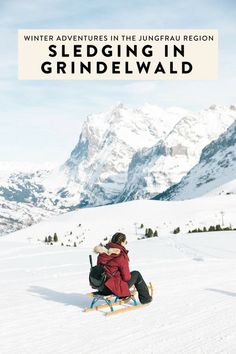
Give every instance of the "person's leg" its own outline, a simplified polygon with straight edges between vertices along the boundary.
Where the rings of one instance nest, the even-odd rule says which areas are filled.
[[[128,284],[129,288],[133,286],[137,282],[138,278],[140,275],[141,274],[137,271],[131,271],[130,274],[131,274],[131,278],[128,282]]]
[[[149,293],[149,290],[142,276],[139,271],[132,271],[131,274],[131,278],[128,282],[129,289],[134,284],[138,292],[138,296],[141,303],[143,304],[148,303],[152,301],[152,298]]]

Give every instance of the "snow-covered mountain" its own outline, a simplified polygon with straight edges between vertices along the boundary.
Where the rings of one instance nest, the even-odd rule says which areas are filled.
[[[148,198],[164,191],[174,184],[178,183],[181,179],[198,161],[203,148],[214,139],[218,138],[221,133],[225,131],[236,118],[236,113],[232,106],[231,108],[216,106],[211,107],[198,113],[186,115],[179,120],[165,138],[152,147],[135,153],[129,166],[127,182],[121,195],[118,200],[123,201],[133,199]]]
[[[186,111],[181,109],[166,111],[158,107],[147,105],[139,109],[129,109],[120,104],[105,113],[103,113],[89,116],[85,122],[78,143],[63,166],[47,180],[47,189],[54,191],[64,206],[73,207],[91,205],[102,205],[112,203],[119,197],[123,189],[127,179],[127,173],[129,164],[134,154],[141,149],[151,147],[159,140],[164,138]]]
[[[53,212],[44,208],[39,208],[30,203],[18,202],[13,201],[9,201],[2,197],[0,197],[0,236],[4,234],[8,233],[27,227],[55,214]]]
[[[7,169],[0,174],[0,235],[1,235],[26,227],[54,214],[61,212],[57,207],[55,203],[55,197],[50,192],[46,191],[42,183],[50,172],[49,170],[43,170],[28,172],[12,172]]]
[[[4,214],[0,210],[0,216],[5,220],[7,208],[9,212],[8,222],[0,222],[0,235],[8,232],[38,221],[43,217],[73,210],[85,206],[98,206],[128,200],[150,197],[165,190],[170,186],[180,181],[183,176],[198,162],[202,149],[226,130],[236,118],[236,112],[234,107],[226,107],[212,106],[208,109],[195,113],[179,108],[162,109],[156,106],[146,105],[137,109],[128,108],[120,103],[106,112],[90,115],[85,121],[77,144],[72,151],[70,157],[61,166],[51,169],[7,173],[0,166],[0,201],[4,206],[1,210],[5,209]],[[12,218],[10,210],[14,210],[15,220],[11,222]],[[32,210],[30,222],[27,216],[30,209]]]
[[[190,199],[204,195],[215,194],[236,194],[236,120],[218,139],[213,141],[203,149],[199,163],[194,166],[182,180],[178,184],[171,187],[157,197],[156,199],[167,200],[171,199],[178,200]]]
[[[107,112],[89,116],[83,126],[79,141],[68,160],[57,170],[52,173],[44,182],[45,189],[51,192],[51,196],[56,195],[53,204],[61,208],[75,209],[80,206],[95,206],[141,198],[149,198],[165,190],[170,186],[180,181],[183,176],[196,164],[204,147],[228,128],[236,118],[236,113],[234,109],[226,107],[212,106],[208,109],[196,113],[192,113],[179,108],[173,108],[165,110],[158,107],[147,105],[139,109],[129,109],[120,104]]]
[[[79,140],[67,161],[61,166],[51,169],[45,168],[36,170],[36,166],[28,165],[28,171],[25,163],[22,165],[4,162],[0,164],[0,197],[4,205],[1,210],[5,209],[9,210],[8,222],[0,222],[0,235],[19,228],[16,223],[19,217],[20,221],[20,227],[27,226],[29,222],[28,217],[22,217],[28,214],[28,209],[35,210],[31,216],[31,223],[37,222],[40,215],[63,212],[87,205],[100,205],[114,202],[125,184],[128,167],[134,153],[144,147],[148,148],[156,143],[159,139],[163,138],[186,111],[178,108],[175,112],[168,113],[159,107],[147,105],[139,109],[129,109],[119,104],[104,113],[91,115],[85,120]],[[0,212],[0,217],[5,220],[6,213]],[[10,210],[14,210],[15,222],[13,221]]]

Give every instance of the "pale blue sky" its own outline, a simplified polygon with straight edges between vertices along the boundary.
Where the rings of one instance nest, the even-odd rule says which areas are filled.
[[[235,92],[236,82],[236,51],[235,40],[236,30],[235,26],[236,10],[235,2],[229,0],[215,1],[211,0],[187,1],[178,0],[174,1],[134,0],[130,1],[92,0],[83,1],[77,0],[33,0],[0,0],[0,43],[1,47],[0,76],[0,160],[30,161],[35,162],[54,161],[63,162],[67,157],[78,140],[82,122],[89,113],[104,111],[120,101],[131,107],[140,106],[146,102],[164,107],[179,106],[195,110],[205,108],[214,103],[225,105],[236,104]],[[18,81],[17,76],[17,30],[24,28],[145,28],[205,28],[218,29],[220,37],[220,63],[219,79],[215,81],[58,81]]]

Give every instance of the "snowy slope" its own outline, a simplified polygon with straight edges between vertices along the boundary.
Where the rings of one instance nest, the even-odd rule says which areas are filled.
[[[28,237],[36,238],[44,230],[50,231],[50,222],[38,224],[14,234],[0,238],[0,284],[1,288],[0,307],[1,316],[0,327],[1,338],[0,345],[0,354],[43,354],[76,354],[108,354],[112,353],[169,354],[235,353],[236,349],[235,329],[236,325],[235,310],[236,283],[231,280],[236,278],[236,231],[181,235],[171,235],[163,231],[158,238],[132,241],[137,237],[133,222],[142,220],[148,225],[154,225],[160,221],[167,222],[171,217],[180,224],[189,218],[210,223],[219,218],[218,211],[227,208],[227,222],[235,222],[235,196],[222,196],[182,202],[170,202],[138,201],[109,206],[82,210],[81,216],[78,211],[52,218],[51,230],[55,230],[57,218],[58,231],[65,226],[70,230],[77,222],[84,220],[82,226],[94,231],[84,230],[87,243],[91,247],[70,248],[34,244]],[[88,279],[89,264],[88,257],[101,235],[117,231],[117,217],[122,230],[127,231],[130,262],[130,268],[140,270],[147,281],[152,281],[155,289],[154,300],[150,305],[142,309],[108,318],[104,317],[102,312],[84,314],[83,310],[91,301],[84,295],[89,292]]]
[[[129,166],[127,182],[121,195],[117,200],[120,201],[152,197],[164,191],[174,184],[178,183],[181,179],[199,160],[203,148],[213,140],[218,138],[236,119],[236,112],[233,106],[229,107],[212,106],[208,109],[193,114],[189,114],[181,118],[170,132],[162,141],[158,141],[156,145],[148,149],[136,153],[133,158]]]
[[[115,231],[120,231],[129,235],[132,241],[136,240],[144,235],[145,228],[151,228],[158,231],[159,235],[164,235],[172,233],[175,228],[180,227],[181,233],[198,228],[208,227],[212,225],[221,224],[222,220],[222,210],[224,213],[224,226],[231,226],[236,228],[236,195],[226,195],[204,198],[197,198],[192,200],[180,201],[161,201],[143,200],[133,201],[101,207],[80,209],[76,211],[66,213],[62,215],[55,216],[25,229],[13,233],[8,236],[9,240],[25,241],[29,239],[33,242],[41,244],[45,240],[45,236],[57,234],[59,240],[58,245],[64,244],[73,245],[75,241],[79,247],[92,247],[94,243],[104,242],[104,238],[110,238]],[[143,224],[143,228],[139,227]]]
[[[205,194],[206,196],[228,194],[236,194],[236,178],[231,181],[226,183],[220,184],[221,185],[213,189]],[[222,183],[221,180],[220,182]]]
[[[162,194],[156,197],[157,199],[178,200],[189,199],[205,195],[211,195],[236,193],[236,119],[233,124],[217,139],[205,147],[202,152],[199,163],[194,166],[182,180],[179,184],[173,186]]]

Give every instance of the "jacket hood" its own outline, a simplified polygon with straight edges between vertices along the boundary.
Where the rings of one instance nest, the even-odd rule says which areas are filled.
[[[123,252],[127,254],[128,254],[129,251],[123,246],[119,244],[110,242],[110,243],[107,244],[107,246],[109,249],[114,248],[118,249],[121,251],[119,252]]]
[[[101,245],[97,245],[96,247],[95,245],[94,252],[98,254],[102,254],[104,253],[108,255],[115,254],[119,255],[121,251],[118,247],[113,247],[106,248],[106,247]],[[112,244],[114,245],[116,246],[116,244]],[[109,243],[108,246],[110,245]]]

